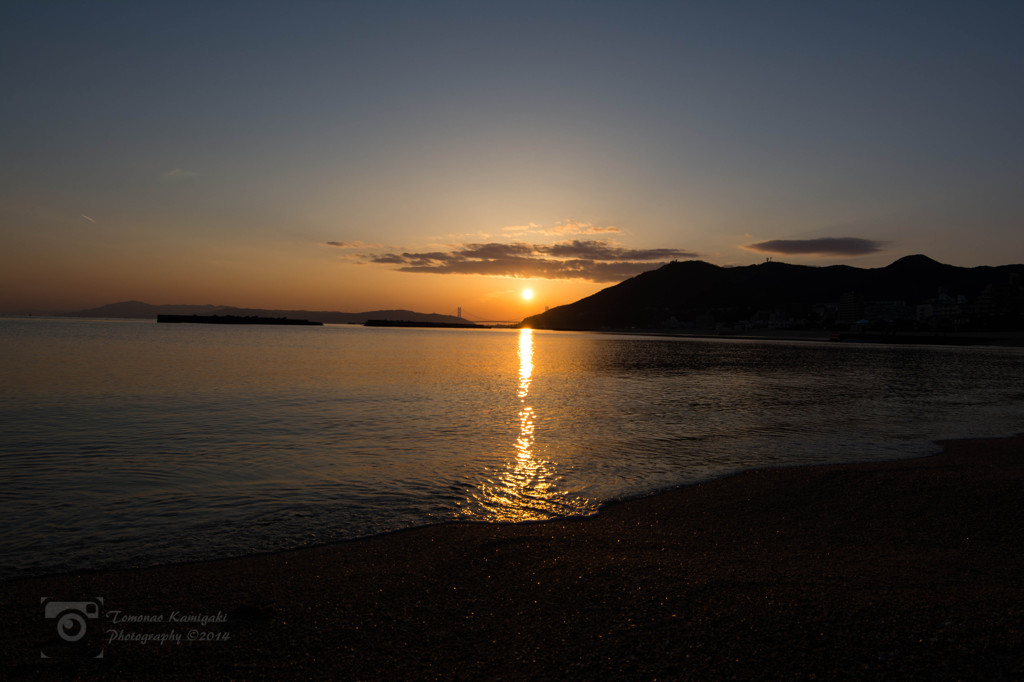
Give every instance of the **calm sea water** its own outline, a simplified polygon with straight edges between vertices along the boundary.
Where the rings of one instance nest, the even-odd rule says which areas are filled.
[[[0,543],[0,577],[105,567],[149,565],[277,550],[456,519],[515,521],[594,513],[600,504],[753,467],[908,457],[935,452],[934,439],[1006,435],[1024,431],[1023,352],[1019,349],[911,347],[641,337],[506,330],[378,329],[346,326],[296,327],[165,325],[144,321],[0,318],[0,509],[6,524]]]

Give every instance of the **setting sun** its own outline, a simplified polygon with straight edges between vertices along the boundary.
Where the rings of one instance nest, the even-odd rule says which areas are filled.
[[[534,292],[530,289],[524,289],[521,295],[524,300],[530,300],[534,297]]]

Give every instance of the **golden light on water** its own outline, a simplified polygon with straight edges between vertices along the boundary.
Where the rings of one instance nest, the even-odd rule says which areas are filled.
[[[529,393],[530,386],[533,370],[533,342],[532,329],[525,328],[520,330],[518,351],[519,363],[519,373],[518,396],[521,401],[525,401]]]
[[[538,417],[535,407],[530,404],[530,391],[535,370],[533,330],[524,328],[519,331],[517,356],[519,366],[517,392],[519,407],[516,439],[512,444],[513,454],[495,478],[481,488],[480,501],[487,510],[484,516],[487,520],[512,522],[547,519],[563,512],[559,494],[554,485],[554,471],[551,463],[536,456],[535,448]]]
[[[515,446],[518,460],[530,459],[532,455],[532,449],[534,441],[534,412],[532,407],[524,404],[529,394],[533,370],[533,337],[531,329],[521,329],[519,337],[519,372],[518,397],[523,405],[519,413],[520,421],[519,434]]]
[[[501,520],[512,521],[539,520],[551,516],[543,510],[551,506],[548,501],[553,495],[551,480],[552,476],[547,464],[534,456],[536,417],[534,407],[527,403],[534,370],[534,341],[532,329],[520,329],[518,346],[519,376],[517,395],[520,403],[518,436],[514,444],[515,457],[500,476],[497,500],[501,501],[496,514]]]
[[[534,442],[534,433],[535,429],[533,408],[529,407],[525,407],[519,412],[520,423],[519,434],[515,444],[515,448],[518,461],[529,461],[532,457],[532,450]]]

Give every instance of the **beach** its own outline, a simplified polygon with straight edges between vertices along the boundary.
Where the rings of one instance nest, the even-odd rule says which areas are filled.
[[[167,678],[239,679],[329,677],[343,679],[1021,679],[1024,670],[1024,437],[946,442],[942,453],[921,459],[754,470],[605,507],[594,517],[521,524],[456,523],[425,527],[303,550],[200,563],[11,580],[0,584],[4,609],[0,658],[7,677],[132,679]],[[85,638],[71,645],[44,614],[41,598],[74,603],[103,600]]]

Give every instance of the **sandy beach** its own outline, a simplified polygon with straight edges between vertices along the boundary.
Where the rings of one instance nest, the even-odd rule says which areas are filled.
[[[592,518],[517,525],[448,524],[287,553],[139,570],[85,573],[0,582],[4,610],[0,659],[8,678],[228,679],[329,677],[343,679],[1022,679],[1024,666],[1024,437],[1006,439],[948,442],[939,456],[894,462],[757,470],[608,507]],[[81,640],[73,643],[58,635],[57,618],[46,618],[40,598],[75,603],[104,600]]]

